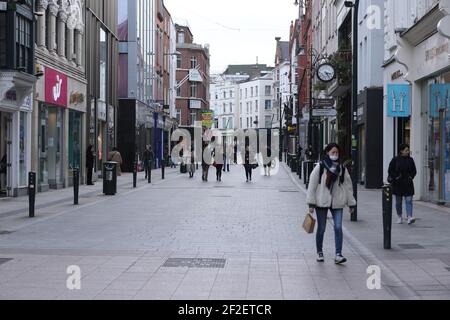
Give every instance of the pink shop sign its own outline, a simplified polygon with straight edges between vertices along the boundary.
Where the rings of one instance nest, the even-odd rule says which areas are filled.
[[[45,101],[50,104],[65,107],[67,107],[68,93],[67,94],[68,88],[68,79],[66,75],[53,69],[46,67],[45,70]]]

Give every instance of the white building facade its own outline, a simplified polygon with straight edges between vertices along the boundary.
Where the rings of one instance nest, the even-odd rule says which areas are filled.
[[[384,107],[384,177],[386,181],[389,162],[398,152],[399,144],[408,143],[411,147],[411,154],[415,161],[418,173],[415,182],[416,199],[442,204],[450,203],[450,137],[449,133],[450,121],[450,23],[450,1],[388,0],[385,4],[385,22]]]

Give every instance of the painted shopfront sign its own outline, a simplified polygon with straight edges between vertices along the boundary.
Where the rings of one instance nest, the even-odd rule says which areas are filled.
[[[450,107],[450,84],[431,84],[430,97],[431,101],[430,102],[430,109],[432,117],[437,118],[441,110],[448,110]]]
[[[46,67],[45,72],[45,102],[54,105],[65,107],[67,107],[67,102],[68,92],[67,94],[68,86],[68,79],[66,75],[53,69]]]
[[[387,89],[387,104],[388,108],[387,112],[387,116],[390,117],[402,118],[411,116],[411,86],[407,84],[388,84]]]

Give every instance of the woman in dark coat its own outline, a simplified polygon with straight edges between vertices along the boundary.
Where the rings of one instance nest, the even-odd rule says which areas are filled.
[[[250,150],[248,146],[247,146],[245,150],[244,162],[244,166],[246,175],[246,181],[247,183],[252,181],[252,171],[253,169],[250,157]]]
[[[393,193],[396,197],[396,207],[398,218],[397,224],[403,223],[403,198],[405,198],[408,224],[413,224],[416,220],[413,216],[413,197],[415,193],[413,180],[416,176],[417,172],[414,160],[410,155],[410,147],[406,144],[400,145],[400,154],[392,160],[389,166],[389,175],[388,182],[392,184],[393,188]]]
[[[94,164],[95,155],[93,150],[93,146],[91,145],[89,145],[87,149],[86,155],[86,159],[87,179],[87,185],[94,185],[92,179]]]

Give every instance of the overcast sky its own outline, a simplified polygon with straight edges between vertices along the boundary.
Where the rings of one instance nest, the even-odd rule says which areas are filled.
[[[211,73],[222,73],[228,64],[249,64],[256,63],[257,56],[259,62],[273,66],[275,54],[275,36],[281,36],[283,41],[288,41],[290,22],[298,16],[298,7],[294,5],[294,0],[165,0],[164,2],[175,23],[188,23],[194,36],[194,42],[202,45],[209,44],[211,56]]]

